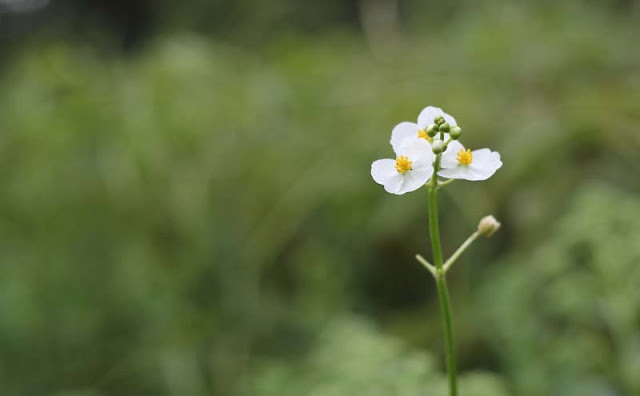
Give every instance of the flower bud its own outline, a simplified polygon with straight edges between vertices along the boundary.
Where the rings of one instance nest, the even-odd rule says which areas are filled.
[[[440,124],[439,129],[440,132],[449,132],[450,130],[450,126],[447,122],[443,122],[445,123]]]
[[[444,123],[445,121],[444,117],[440,115],[436,117],[435,116],[434,122],[438,125],[440,125]]]
[[[456,140],[460,137],[461,133],[461,128],[457,126],[453,126],[455,127],[452,127],[450,133],[450,137],[455,140]]]
[[[434,124],[430,124],[427,128],[426,131],[428,136],[430,137],[434,137],[438,131],[439,129],[438,125]]]
[[[442,153],[445,149],[445,144],[443,141],[439,140],[434,140],[432,144],[432,150],[434,154],[438,154]]]
[[[494,216],[490,215],[482,218],[478,225],[478,232],[484,236],[489,237],[495,233],[499,229],[501,224],[496,220]]]

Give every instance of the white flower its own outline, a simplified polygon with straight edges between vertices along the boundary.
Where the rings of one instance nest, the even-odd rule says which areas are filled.
[[[463,179],[473,181],[485,180],[492,176],[502,165],[499,153],[486,148],[473,151],[467,149],[458,141],[451,141],[446,150],[442,155],[441,164],[441,169],[438,173],[439,176],[454,179]]]
[[[381,159],[373,162],[371,168],[371,174],[375,182],[384,186],[387,192],[399,195],[416,190],[424,185],[432,176],[434,156],[430,145],[426,140],[415,137],[406,139],[399,146],[393,148],[397,159]]]
[[[443,116],[446,122],[452,127],[457,125],[456,120],[451,116],[445,113],[440,108],[429,106],[422,110],[418,117],[418,122],[417,124],[410,122],[402,122],[394,127],[391,138],[391,144],[395,151],[407,137],[420,137],[430,142],[431,138],[426,134],[426,129],[429,124],[434,124],[434,119],[438,116]],[[445,142],[449,136],[445,132]]]

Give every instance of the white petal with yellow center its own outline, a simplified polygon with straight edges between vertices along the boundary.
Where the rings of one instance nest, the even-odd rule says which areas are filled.
[[[379,184],[383,185],[386,191],[395,194],[399,195],[416,190],[427,183],[433,172],[433,165],[434,155],[432,152],[430,144],[424,139],[415,137],[406,139],[395,149],[396,159],[383,159],[373,162],[371,170],[371,174],[374,180]]]
[[[459,141],[453,141],[448,144],[447,150],[443,153],[441,163],[441,169],[438,173],[439,176],[452,179],[463,179],[473,181],[485,180],[492,176],[502,165],[499,153],[486,148],[469,152]]]

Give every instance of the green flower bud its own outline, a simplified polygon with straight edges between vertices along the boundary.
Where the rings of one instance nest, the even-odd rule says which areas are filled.
[[[439,129],[438,125],[434,124],[430,124],[427,128],[426,131],[429,137],[434,137],[438,131]]]
[[[478,225],[478,232],[484,236],[489,237],[495,233],[499,229],[501,224],[496,220],[494,216],[490,215],[481,219]]]
[[[439,130],[441,132],[449,132],[451,128],[450,129],[450,125],[446,122],[445,122],[441,124],[440,123]]]
[[[434,140],[432,144],[432,150],[434,154],[438,154],[442,153],[445,149],[446,147],[444,142],[440,140]]]
[[[444,123],[445,121],[444,117],[440,115],[436,117],[435,116],[434,122],[438,125],[440,125]]]
[[[461,128],[457,126],[455,126],[451,128],[450,133],[450,137],[455,140],[456,140],[460,137],[461,133]]]
[[[429,124],[429,126],[427,126],[427,135],[429,135],[429,137],[434,137],[438,131],[438,126],[435,124]]]

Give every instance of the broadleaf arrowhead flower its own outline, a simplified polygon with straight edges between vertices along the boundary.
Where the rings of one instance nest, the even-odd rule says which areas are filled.
[[[427,126],[434,123],[434,119],[439,116],[444,117],[445,121],[452,127],[457,125],[456,120],[451,116],[445,113],[442,109],[432,106],[428,106],[421,111],[418,117],[417,123],[407,122],[401,122],[393,128],[391,139],[391,144],[395,151],[402,143],[406,139],[412,137],[417,137],[422,138],[431,143],[431,138],[427,135],[426,130]],[[448,139],[448,134],[445,132],[445,140]]]
[[[428,182],[433,172],[433,167],[434,155],[428,142],[424,139],[415,137],[404,139],[402,143],[393,148],[396,155],[396,159],[381,159],[373,162],[371,168],[371,174],[375,182],[384,186],[385,190],[390,193],[398,195],[417,190]]]
[[[472,151],[466,148],[458,141],[451,141],[446,150],[442,155],[441,166],[438,176],[453,179],[463,179],[473,181],[485,180],[492,176],[502,165],[499,153],[486,148]]]
[[[484,180],[492,176],[502,165],[500,154],[486,148],[473,151],[467,149],[457,140],[461,137],[462,131],[455,119],[437,107],[427,106],[418,117],[418,123],[403,122],[394,127],[390,142],[396,155],[396,159],[383,159],[372,162],[371,174],[375,182],[382,184],[387,192],[399,195],[416,190],[423,186],[428,186],[429,230],[434,265],[430,263],[419,254],[414,257],[435,277],[445,334],[445,345],[449,390],[451,396],[457,396],[457,375],[453,329],[448,289],[445,275],[458,258],[479,235],[490,236],[500,227],[500,223],[492,216],[486,216],[480,222],[477,229],[455,252],[445,263],[443,258],[438,221],[437,192],[455,179]]]

